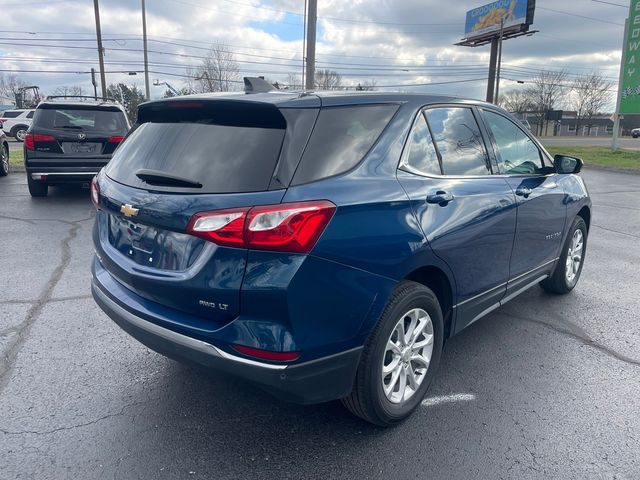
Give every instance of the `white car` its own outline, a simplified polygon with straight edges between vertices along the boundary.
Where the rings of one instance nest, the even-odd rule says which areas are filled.
[[[633,138],[637,138],[640,137],[640,128],[636,128],[631,130],[631,135]]]
[[[6,110],[0,117],[0,123],[2,123],[4,132],[9,136],[13,137],[20,142],[24,141],[24,138],[28,129],[31,125],[35,109],[24,109],[20,110]]]

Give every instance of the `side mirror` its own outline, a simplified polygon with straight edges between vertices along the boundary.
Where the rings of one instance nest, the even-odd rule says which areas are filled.
[[[584,164],[584,162],[580,158],[564,155],[559,154],[554,156],[554,166],[557,173],[562,174],[576,174],[580,172]]]

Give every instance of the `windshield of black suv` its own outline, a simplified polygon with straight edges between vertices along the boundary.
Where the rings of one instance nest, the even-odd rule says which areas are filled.
[[[43,129],[66,130],[74,130],[86,132],[100,132],[118,134],[123,134],[127,132],[128,128],[124,113],[120,110],[116,108],[105,108],[97,109],[95,108],[62,106],[54,108],[45,108],[39,109],[36,113],[34,121],[36,126]]]

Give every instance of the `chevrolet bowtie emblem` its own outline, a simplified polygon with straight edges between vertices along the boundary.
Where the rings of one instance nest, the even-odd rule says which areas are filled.
[[[133,207],[133,206],[129,204],[125,204],[121,206],[120,212],[126,216],[126,217],[130,217],[138,215],[139,209]]]

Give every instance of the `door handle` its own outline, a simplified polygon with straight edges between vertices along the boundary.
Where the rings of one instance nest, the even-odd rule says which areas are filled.
[[[531,195],[532,191],[532,189],[527,187],[520,187],[516,189],[515,194],[522,197],[527,198]]]
[[[438,191],[434,194],[427,196],[427,203],[432,204],[436,204],[442,207],[446,206],[456,198],[451,194],[445,191]]]

